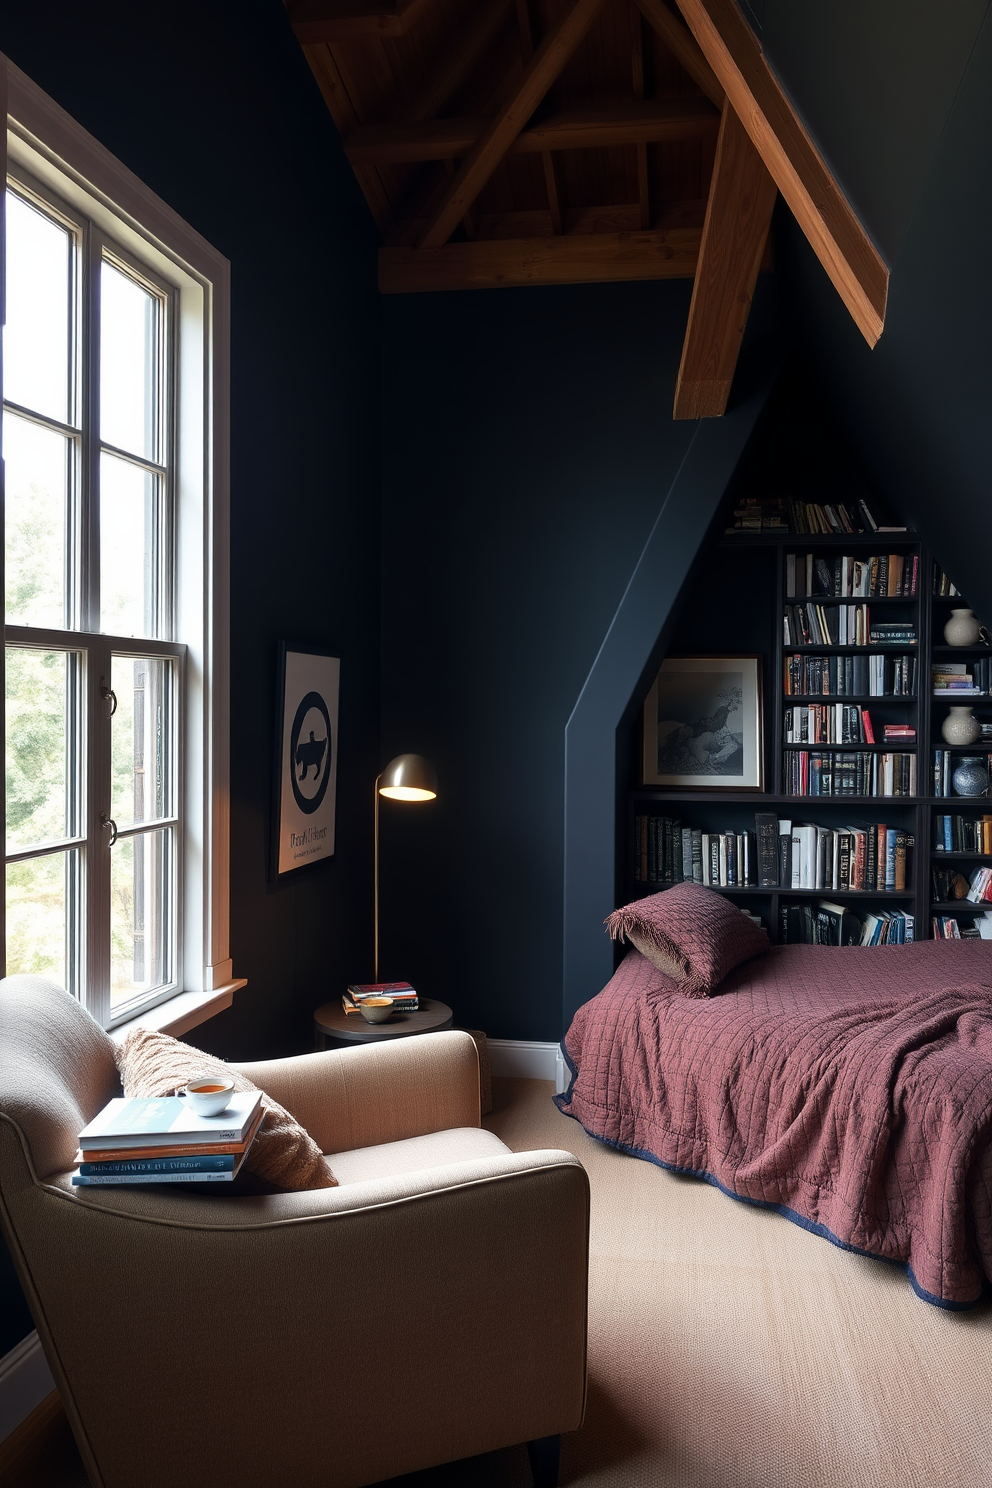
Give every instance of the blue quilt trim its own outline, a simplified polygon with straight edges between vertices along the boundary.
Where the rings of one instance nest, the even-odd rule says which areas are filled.
[[[952,1302],[930,1293],[919,1284],[909,1264],[865,1250],[841,1239],[825,1226],[811,1220],[785,1205],[738,1194],[709,1172],[667,1163],[648,1150],[636,1148],[598,1135],[578,1122],[586,1133],[601,1144],[649,1162],[667,1171],[704,1181],[738,1202],[774,1212],[800,1227],[828,1241],[840,1249],[897,1267],[905,1273],[914,1292],[924,1301],[942,1309],[955,1312],[974,1309],[992,1292],[992,1287],[987,1283],[972,1301]],[[565,1106],[570,1103],[577,1071],[562,1044],[563,1055],[573,1075],[567,1093],[552,1098],[562,1113],[578,1121]]]

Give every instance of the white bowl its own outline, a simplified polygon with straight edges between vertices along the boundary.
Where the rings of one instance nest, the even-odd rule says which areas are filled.
[[[195,1114],[202,1116],[211,1116],[219,1114],[227,1108],[234,1092],[234,1081],[224,1081],[216,1077],[205,1077],[189,1082],[182,1096]]]

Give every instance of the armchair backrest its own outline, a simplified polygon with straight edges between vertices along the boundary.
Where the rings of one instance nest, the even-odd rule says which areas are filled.
[[[120,1089],[112,1039],[82,1006],[58,985],[41,977],[21,975],[0,980],[0,1114],[10,1119],[22,1133],[36,1177],[43,1179],[72,1167],[79,1132]]]

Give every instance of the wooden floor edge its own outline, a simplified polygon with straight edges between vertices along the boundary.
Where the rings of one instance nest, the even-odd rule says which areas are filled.
[[[0,1444],[0,1477],[14,1470],[29,1453],[37,1449],[39,1443],[53,1428],[64,1414],[63,1406],[57,1390],[52,1390],[31,1412]]]

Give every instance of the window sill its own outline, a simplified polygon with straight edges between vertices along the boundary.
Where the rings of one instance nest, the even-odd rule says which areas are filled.
[[[130,1029],[139,1027],[179,1037],[232,1005],[234,993],[248,984],[246,979],[238,979],[206,992],[191,992],[181,993],[110,1030],[110,1037],[117,1043],[122,1043]]]

